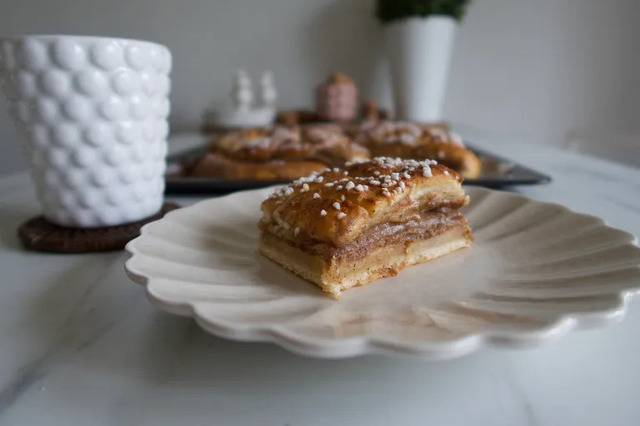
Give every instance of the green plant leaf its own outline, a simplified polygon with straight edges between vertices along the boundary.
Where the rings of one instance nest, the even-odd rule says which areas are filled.
[[[449,16],[459,21],[463,18],[465,11],[472,0],[377,0],[376,7],[376,16],[381,22],[386,23],[411,17],[424,17],[436,15]]]

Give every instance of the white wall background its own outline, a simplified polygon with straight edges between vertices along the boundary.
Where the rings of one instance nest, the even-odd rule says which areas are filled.
[[[374,0],[0,0],[0,31],[7,35],[34,33],[59,33],[120,36],[153,40],[167,45],[174,53],[172,108],[173,130],[198,128],[203,109],[213,101],[226,97],[233,71],[240,66],[255,75],[266,69],[274,71],[281,98],[281,106],[311,106],[313,86],[333,70],[342,70],[355,77],[363,93],[389,106],[390,96],[382,47],[382,31],[372,15]],[[504,136],[522,137],[544,143],[562,143],[567,133],[576,129],[614,130],[626,133],[640,133],[640,2],[633,0],[475,0],[458,35],[446,108],[447,116],[453,121]],[[19,155],[19,143],[3,107],[0,112],[0,175],[26,167]]]

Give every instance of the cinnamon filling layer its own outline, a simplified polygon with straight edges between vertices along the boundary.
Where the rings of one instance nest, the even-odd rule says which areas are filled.
[[[443,208],[441,209],[428,211],[415,215],[405,222],[388,222],[374,226],[362,233],[358,239],[348,245],[338,246],[299,236],[295,239],[286,239],[290,245],[310,254],[321,257],[327,260],[338,256],[342,261],[356,261],[366,256],[368,252],[383,246],[398,244],[403,242],[407,243],[417,240],[430,238],[443,233],[453,228],[468,224],[458,208]],[[265,234],[276,235],[264,229]]]

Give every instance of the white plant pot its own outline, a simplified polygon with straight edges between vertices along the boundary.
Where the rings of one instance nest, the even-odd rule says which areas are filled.
[[[388,24],[385,29],[385,34],[390,65],[396,118],[418,122],[434,122],[442,120],[442,113],[451,56],[457,24],[453,18],[438,16],[423,18],[418,17],[405,19]]]
[[[15,123],[23,136],[24,151],[31,167],[31,173],[42,210],[48,220],[62,226],[85,228],[118,225],[136,221],[153,215],[162,207],[167,146],[171,58],[169,50],[161,45],[143,41],[96,37],[56,36],[26,36],[0,40],[0,81]]]

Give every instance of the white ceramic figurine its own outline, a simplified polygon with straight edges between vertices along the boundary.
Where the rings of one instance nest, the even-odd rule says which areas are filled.
[[[234,78],[231,93],[231,105],[211,109],[205,113],[205,128],[240,128],[267,127],[273,124],[276,112],[277,91],[273,82],[272,72],[264,72],[261,77],[257,102],[254,103],[254,94],[250,77],[244,70],[237,70]]]
[[[231,96],[235,107],[241,110],[250,110],[253,100],[252,82],[247,73],[243,70],[238,70],[235,75]]]
[[[269,71],[267,71],[262,74],[260,83],[259,106],[263,108],[274,108],[277,100],[277,91],[274,84],[273,79],[273,74]]]

